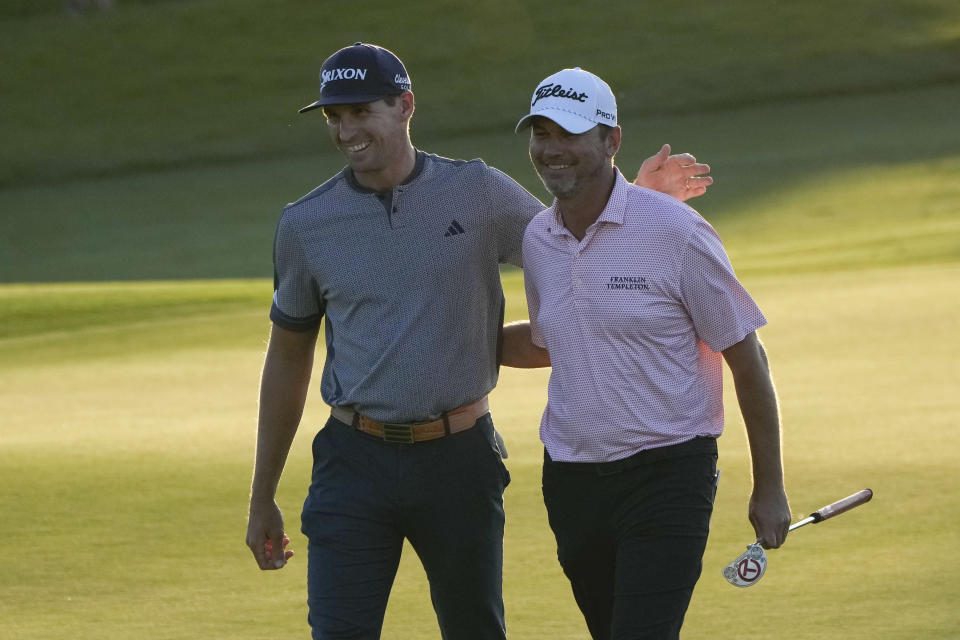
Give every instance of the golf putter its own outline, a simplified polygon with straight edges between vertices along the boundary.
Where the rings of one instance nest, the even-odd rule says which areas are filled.
[[[738,587],[748,587],[758,582],[765,572],[767,564],[767,559],[765,551],[758,541],[747,546],[746,551],[736,558],[722,570],[723,577],[731,584]],[[805,525],[818,523],[847,511],[868,502],[873,496],[872,490],[867,488],[838,501],[820,508],[805,518],[791,525],[787,531],[792,531]]]

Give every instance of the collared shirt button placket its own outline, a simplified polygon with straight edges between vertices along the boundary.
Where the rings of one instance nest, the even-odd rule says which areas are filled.
[[[392,226],[396,228],[404,226],[409,222],[405,209],[401,211],[400,200],[404,193],[404,189],[402,187],[398,187],[393,190],[391,206],[391,214]]]
[[[582,249],[579,242],[574,251],[571,268],[571,287],[573,294],[574,307],[579,311],[581,308],[580,300],[584,295],[584,281],[580,272],[581,254]]]

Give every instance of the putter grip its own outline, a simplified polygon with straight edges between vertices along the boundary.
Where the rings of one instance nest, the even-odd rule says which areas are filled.
[[[867,502],[872,498],[873,494],[872,490],[867,488],[836,502],[822,507],[810,515],[816,523],[840,514]]]

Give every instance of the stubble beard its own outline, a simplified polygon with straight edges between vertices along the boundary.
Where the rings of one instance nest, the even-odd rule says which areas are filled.
[[[602,164],[598,164],[588,175],[580,175],[574,170],[570,175],[560,178],[548,178],[542,172],[538,170],[538,174],[545,188],[556,198],[560,200],[569,199],[578,195],[584,191],[586,186],[602,174],[604,167]]]

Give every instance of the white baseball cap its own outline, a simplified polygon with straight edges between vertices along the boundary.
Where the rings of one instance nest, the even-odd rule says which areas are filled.
[[[578,67],[564,69],[548,77],[540,83],[534,92],[531,100],[530,113],[519,121],[516,127],[517,132],[530,125],[533,116],[542,116],[550,119],[569,132],[575,134],[581,134],[600,124],[611,126],[617,126],[617,110],[616,101],[610,86],[597,76]]]

